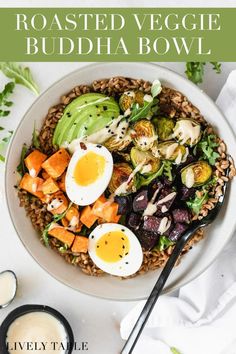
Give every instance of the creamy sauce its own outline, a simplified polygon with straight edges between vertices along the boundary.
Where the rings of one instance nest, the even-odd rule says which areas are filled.
[[[47,209],[49,211],[51,211],[60,207],[61,205],[62,203],[63,205],[63,201],[60,201],[60,200],[56,198],[54,199],[49,203],[51,204],[48,204]]]
[[[71,220],[69,225],[73,227],[75,227],[79,222],[79,218],[77,216],[73,216]]]
[[[146,164],[148,165],[144,165],[142,169],[142,172],[143,174],[151,172],[152,168],[151,164]]]
[[[34,178],[36,177],[36,170],[33,168],[32,167],[29,171],[30,176]]]
[[[64,348],[66,348],[67,338],[67,334],[61,322],[52,315],[41,311],[37,311],[35,312],[29,313],[21,316],[14,321],[10,326],[7,333],[7,337],[6,341],[8,344],[10,354],[24,354],[35,353],[54,354],[64,354],[66,349],[59,348],[59,344],[63,343]],[[26,344],[27,342],[32,344],[35,349],[27,350],[27,346],[22,350],[18,345],[15,351],[14,348],[14,344],[19,343]],[[45,345],[45,350],[42,349],[42,343],[46,344]],[[54,351],[53,343],[57,343]],[[38,348],[35,348],[36,344],[38,344]],[[39,349],[41,346],[41,350]]]
[[[200,125],[196,125],[190,120],[184,120],[184,119],[177,122],[176,127],[172,136],[175,138],[177,138],[180,140],[181,144],[185,144],[189,139],[190,141],[190,145],[193,145],[198,139],[200,135],[201,129]]]
[[[153,135],[155,136],[148,137],[146,136],[138,137],[138,142],[139,144],[142,148],[142,150],[149,150],[153,145],[156,140],[157,142],[157,135]],[[134,132],[134,139],[136,134]],[[131,132],[131,138],[132,136],[133,132],[132,134]]]
[[[48,229],[48,231],[50,231],[54,229],[55,228],[62,228],[64,227],[59,224],[55,222],[56,223],[51,223]]]
[[[151,95],[145,94],[143,99],[145,99],[143,100],[149,103],[153,101],[153,97]]]
[[[178,147],[179,146],[178,143],[172,143],[174,144],[170,144],[166,149],[166,159],[172,158],[171,157],[175,151]]]
[[[168,195],[157,202],[157,205],[159,205],[163,204],[167,202],[173,198],[174,198],[174,197],[176,194],[176,192],[173,192],[169,194]]]
[[[37,184],[38,183],[34,182],[32,184],[32,192],[36,192],[37,190]]]
[[[158,188],[153,195],[150,202],[148,202],[148,204],[146,208],[143,213],[143,216],[152,216],[157,210],[156,204],[154,204],[158,193],[159,193],[160,189],[161,188]]]
[[[115,190],[114,195],[119,195],[126,194],[129,188],[129,185],[132,180],[136,174],[140,171],[145,163],[145,161],[142,162],[136,166],[136,167],[129,176],[129,178],[124,182]]]
[[[119,141],[124,139],[127,133],[127,130],[129,126],[129,124],[126,120],[122,120],[124,121],[121,121],[115,131],[116,135],[116,140]]]
[[[171,219],[170,221],[167,217],[163,217],[165,218],[162,218],[158,229],[158,232],[162,235],[168,230],[171,224]]]
[[[194,176],[194,172],[193,172],[192,168],[188,168],[186,174],[185,179],[186,177],[185,185],[186,183],[186,187],[190,188],[193,187],[195,180]]]
[[[16,291],[16,285],[17,287],[16,279],[13,273],[9,271],[5,271],[5,272],[0,273],[0,306],[2,306],[6,305],[14,298]]]

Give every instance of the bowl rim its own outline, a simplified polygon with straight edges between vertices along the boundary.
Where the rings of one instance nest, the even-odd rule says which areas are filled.
[[[41,263],[36,258],[22,239],[16,227],[9,203],[9,198],[7,186],[7,173],[9,161],[9,157],[11,153],[12,146],[16,136],[32,108],[42,97],[47,96],[48,92],[56,85],[73,76],[79,72],[80,73],[85,70],[99,68],[105,65],[120,65],[120,62],[98,62],[85,65],[82,67],[74,70],[52,83],[49,87],[38,96],[26,111],[20,121],[14,133],[7,150],[4,179],[4,189],[8,213],[9,213],[11,221],[18,237],[26,250],[38,265],[48,273],[51,276],[59,282],[72,289],[86,295],[100,299],[105,300],[118,301],[123,302],[138,301],[147,299],[148,295],[134,298],[130,298],[128,297],[119,299],[107,296],[97,295],[91,292],[77,289],[60,278],[60,276],[52,273]],[[123,64],[130,64],[140,66],[138,65],[153,67],[153,69],[158,67],[163,73],[168,73],[185,81],[195,90],[201,95],[203,95],[208,103],[214,106],[216,110],[223,118],[235,141],[236,141],[236,133],[234,132],[224,114],[216,104],[214,100],[195,84],[180,74],[173,70],[152,62],[123,62]],[[198,270],[190,279],[182,280],[181,284],[173,285],[170,290],[164,288],[161,294],[166,294],[171,293],[191,282],[203,273],[209,268],[219,255],[225,246],[230,240],[236,230],[236,220],[233,228],[227,239],[225,239],[220,250],[205,267]],[[231,185],[230,184],[228,193],[230,194]],[[121,73],[120,76],[124,76]]]
[[[68,346],[64,354],[71,354],[73,349],[74,343],[74,337],[72,329],[69,323],[65,317],[61,313],[55,309],[51,307],[46,305],[31,304],[27,304],[18,307],[11,311],[4,320],[0,326],[0,349],[2,354],[9,354],[6,344],[7,332],[11,324],[18,318],[27,314],[35,312],[40,312],[47,313],[51,315],[57,319],[63,326],[66,332],[68,341],[67,340]]]

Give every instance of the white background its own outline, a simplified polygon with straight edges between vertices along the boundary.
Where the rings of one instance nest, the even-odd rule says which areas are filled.
[[[114,302],[93,298],[79,293],[67,287],[55,280],[39,267],[26,251],[17,236],[10,221],[4,199],[3,180],[4,166],[0,164],[0,180],[1,186],[0,195],[1,199],[0,208],[0,233],[1,237],[0,252],[0,270],[11,269],[16,272],[19,282],[19,287],[15,301],[8,308],[0,310],[0,323],[12,309],[20,305],[30,303],[44,304],[54,307],[63,313],[68,319],[72,327],[77,342],[88,341],[88,354],[117,354],[123,345],[119,335],[119,323],[123,316],[133,307],[134,303]],[[8,1],[0,1],[1,7],[35,6],[44,7],[68,6],[75,7],[83,6],[94,7],[98,6],[102,7],[125,6],[155,6],[159,7],[164,6],[236,6],[236,1],[229,0],[225,1],[180,1],[162,1],[150,2],[133,0],[125,1],[85,1],[59,0],[55,1],[45,0],[38,1],[34,0],[28,1],[24,0]],[[64,75],[86,64],[87,63],[28,63],[42,92]],[[0,122],[9,129],[15,129],[18,123],[35,98],[30,92],[21,86],[17,86],[13,95],[14,105],[9,116]],[[217,76],[207,67],[203,88],[212,98],[216,98],[230,71],[236,68],[236,63],[224,63],[221,75]],[[162,63],[178,72],[184,74],[184,63]],[[5,77],[0,74],[0,91],[6,82]]]

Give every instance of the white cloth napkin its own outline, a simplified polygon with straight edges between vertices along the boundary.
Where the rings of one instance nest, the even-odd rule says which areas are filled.
[[[178,297],[162,295],[159,299],[133,352],[135,354],[168,354],[172,353],[171,347],[177,348],[181,354],[236,354],[236,234],[225,248],[218,258],[203,274],[196,279],[180,289]],[[224,113],[236,133],[236,71],[232,71],[229,76],[216,102]],[[139,315],[144,305],[144,301],[142,301],[131,310],[121,322],[120,331],[122,339],[127,339],[129,334]]]

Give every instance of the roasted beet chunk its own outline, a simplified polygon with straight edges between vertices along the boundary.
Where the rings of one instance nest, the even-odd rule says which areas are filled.
[[[161,220],[162,219],[155,216],[144,216],[143,229],[149,231],[153,232],[157,232],[160,225]]]
[[[194,196],[195,192],[195,189],[193,188],[187,188],[186,186],[182,186],[180,192],[180,199],[183,201],[185,201],[189,199]]]
[[[172,215],[175,223],[188,223],[186,224],[190,223],[190,216],[188,210],[183,208],[177,208],[172,211]]]
[[[140,229],[136,231],[136,235],[138,238],[140,242],[142,247],[146,250],[150,250],[157,244],[159,237],[157,233],[151,232],[141,229]]]
[[[141,218],[141,216],[139,214],[131,213],[128,220],[128,225],[129,227],[134,229],[137,230],[139,226]]]
[[[146,190],[142,190],[142,191],[138,193],[135,197],[133,201],[133,208],[134,212],[144,211],[146,208],[148,204],[148,191]]]
[[[148,231],[156,232],[162,235],[164,235],[162,234],[168,235],[171,229],[172,224],[171,219],[171,218],[167,216],[159,218],[160,217],[152,216],[145,216],[144,219],[143,225],[143,229],[147,230]]]
[[[132,198],[129,196],[116,196],[115,198],[115,202],[119,204],[118,213],[119,215],[123,215],[129,213],[131,211],[132,207]]]
[[[160,196],[159,197],[156,202],[157,212],[158,215],[164,214],[164,213],[168,212],[174,201],[176,197],[177,193],[173,190],[169,188],[164,188],[161,192]]]
[[[174,242],[176,242],[181,236],[188,228],[188,225],[180,223],[177,223],[171,232],[169,236],[169,239]]]

